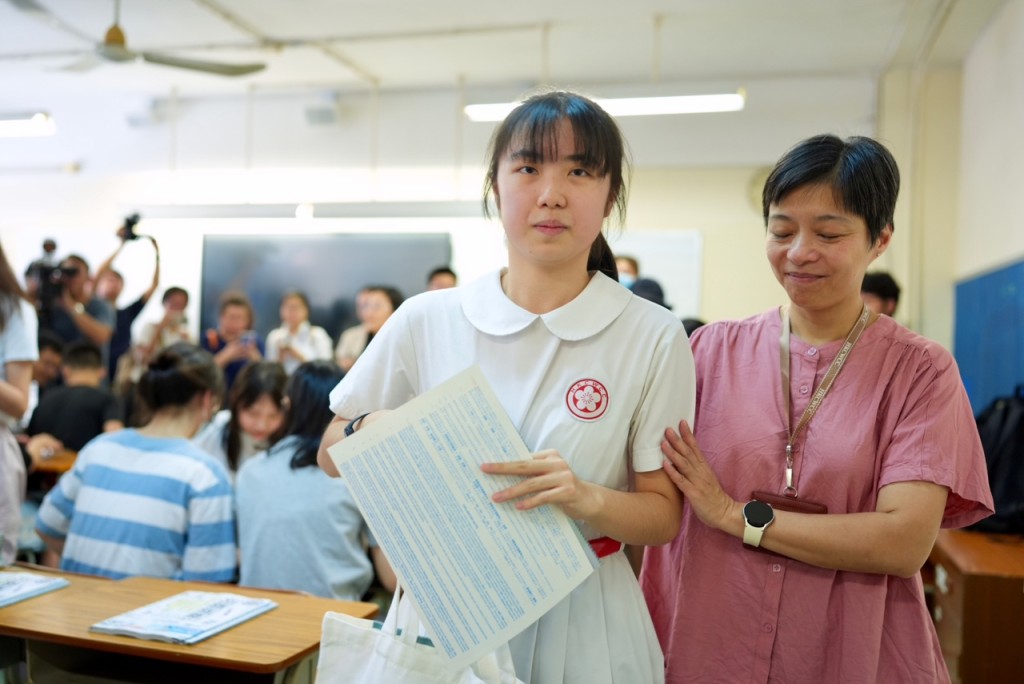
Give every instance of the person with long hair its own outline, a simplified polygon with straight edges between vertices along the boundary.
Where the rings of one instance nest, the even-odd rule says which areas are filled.
[[[662,468],[661,442],[666,427],[692,415],[695,388],[692,359],[683,326],[668,310],[635,296],[617,282],[614,259],[601,228],[614,209],[625,210],[627,165],[624,139],[613,119],[592,100],[571,92],[553,91],[531,96],[509,114],[493,135],[485,185],[485,201],[493,196],[508,243],[508,266],[458,288],[423,293],[408,300],[394,313],[330,397],[335,416],[323,439],[318,462],[329,474],[338,473],[326,449],[356,430],[475,364],[481,369],[534,457],[520,462],[484,464],[484,472],[504,483],[513,475],[524,477],[494,494],[494,502],[521,510],[555,505],[574,520],[601,558],[598,570],[509,643],[518,679],[528,683],[583,682],[590,684],[652,684],[663,680],[663,658],[637,579],[621,545],[657,545],[671,540],[678,531],[683,499]]]
[[[176,343],[159,354],[140,379],[136,390],[150,417],[145,426],[104,434],[85,444],[71,468],[45,498],[37,516],[36,529],[51,550],[61,555],[60,568],[65,570],[118,578],[137,575],[217,582],[230,582],[236,577],[236,542],[232,487],[225,468],[189,441],[220,403],[224,377],[209,352],[187,343]]]
[[[380,549],[370,540],[367,526],[344,481],[328,477],[317,465],[317,452],[323,432],[333,417],[328,402],[330,391],[344,375],[333,361],[303,362],[289,378],[285,400],[286,416],[282,439],[268,450],[253,457],[242,466],[235,480],[241,565],[240,585],[305,591],[315,595],[346,600],[360,600],[371,584],[375,567],[385,589],[394,591],[394,575]]]
[[[283,403],[287,376],[281,364],[275,361],[255,361],[243,367],[230,391],[227,407],[217,413],[195,438],[195,443],[225,466],[233,478],[242,464],[249,458],[268,448],[278,440],[284,421]]]
[[[29,391],[32,380],[33,364],[38,358],[36,310],[21,287],[0,245],[0,415],[0,501],[0,565],[6,565],[15,559],[21,521],[21,503],[25,495],[26,477],[26,461],[10,427],[23,417],[29,405]]]

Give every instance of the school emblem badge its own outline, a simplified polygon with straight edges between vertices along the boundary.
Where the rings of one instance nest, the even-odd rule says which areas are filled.
[[[566,404],[571,414],[581,420],[588,421],[599,419],[607,410],[609,399],[608,391],[602,383],[596,380],[587,378],[576,381],[569,389],[566,396]]]

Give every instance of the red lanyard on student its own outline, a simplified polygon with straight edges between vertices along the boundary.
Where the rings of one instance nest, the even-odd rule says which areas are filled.
[[[794,443],[798,434],[809,422],[816,412],[843,366],[848,356],[864,330],[870,317],[870,310],[864,305],[860,316],[848,334],[843,345],[829,367],[821,383],[809,402],[795,428],[790,431],[790,413],[791,409],[790,388],[790,324],[788,307],[784,307],[782,313],[782,330],[780,338],[780,361],[782,380],[782,392],[785,408],[784,417],[788,434],[788,438],[785,450],[786,466],[783,494],[795,498],[799,495],[793,483],[794,461]]]

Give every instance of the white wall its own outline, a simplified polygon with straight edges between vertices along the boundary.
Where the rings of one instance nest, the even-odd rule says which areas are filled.
[[[959,224],[955,245],[957,278],[975,275],[1021,259],[1024,255],[1024,209],[1020,203],[1024,187],[1024,34],[1024,0],[1009,0],[978,40],[965,62],[963,81],[963,114],[959,184]]]

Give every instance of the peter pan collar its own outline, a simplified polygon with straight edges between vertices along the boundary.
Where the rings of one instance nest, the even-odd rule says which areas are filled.
[[[500,280],[502,270],[485,275],[459,289],[463,312],[471,324],[482,333],[501,336],[518,333],[540,318],[551,333],[565,341],[577,341],[596,335],[613,322],[627,307],[633,296],[629,290],[600,272],[595,273],[585,289],[574,299],[556,310],[538,315],[521,308],[509,299],[502,290]]]

